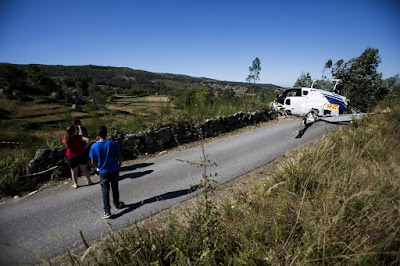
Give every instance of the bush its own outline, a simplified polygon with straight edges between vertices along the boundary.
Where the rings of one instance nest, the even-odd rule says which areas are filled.
[[[8,156],[5,160],[0,161],[0,196],[2,197],[6,196],[15,195],[22,191],[26,191],[30,189],[34,185],[34,181],[30,179],[26,179],[21,177],[25,172],[25,168],[29,160],[25,153],[21,153],[17,154]]]

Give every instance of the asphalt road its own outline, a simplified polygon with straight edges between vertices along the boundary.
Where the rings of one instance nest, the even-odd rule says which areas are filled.
[[[79,233],[81,230],[86,240],[90,241],[104,237],[112,230],[117,230],[133,224],[173,205],[188,199],[201,192],[194,187],[199,184],[202,172],[200,168],[179,160],[185,160],[193,162],[200,162],[202,157],[201,146],[186,150],[170,153],[156,158],[152,158],[134,165],[126,166],[121,169],[119,186],[121,198],[128,207],[119,211],[112,209],[113,219],[106,220],[102,219],[102,202],[101,191],[98,179],[94,179],[98,184],[91,186],[83,186],[77,189],[72,189],[69,185],[47,188],[33,195],[16,199],[11,199],[0,204],[0,265],[37,262],[38,258],[47,259],[62,254],[75,247],[82,245],[82,241]],[[204,146],[208,159],[218,165],[207,168],[209,173],[219,173],[215,179],[220,183],[225,183],[259,167],[293,150],[335,128],[335,125],[319,122],[313,124],[305,133],[302,138],[296,138],[301,120],[294,119],[258,129],[236,136],[232,136],[217,140]],[[80,184],[87,183],[83,179]]]

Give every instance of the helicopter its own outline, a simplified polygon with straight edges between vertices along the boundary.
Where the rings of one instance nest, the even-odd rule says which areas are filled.
[[[286,89],[283,93],[279,94],[271,104],[272,109],[283,115],[294,115],[303,117],[298,136],[296,137],[301,137],[304,133],[310,122],[312,123],[320,120],[332,123],[347,124],[351,122],[355,119],[361,119],[363,114],[353,108],[349,108],[349,104],[350,100],[346,97],[340,95],[329,91],[314,88],[314,83],[318,80],[313,80],[311,87],[298,87]],[[332,79],[331,81],[336,82],[332,91],[336,91],[336,88],[341,79]]]

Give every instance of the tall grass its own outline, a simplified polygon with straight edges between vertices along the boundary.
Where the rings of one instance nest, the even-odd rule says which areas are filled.
[[[269,109],[269,102],[265,102],[259,101],[252,102],[251,96],[244,96],[232,101],[226,102],[221,99],[216,98],[215,102],[211,104],[195,104],[184,107],[184,113],[188,119],[194,121],[199,122],[205,119],[214,118],[220,116],[227,116],[232,115],[238,112],[251,112],[257,110],[262,110]]]
[[[400,109],[398,104],[392,106],[392,113],[374,115],[334,132],[304,149],[294,157],[288,157],[271,180],[266,178],[263,185],[255,184],[252,193],[234,195],[234,200],[226,200],[222,206],[217,206],[212,202],[205,217],[204,202],[200,202],[196,209],[188,214],[188,223],[179,223],[172,215],[168,223],[135,228],[126,232],[113,235],[112,240],[98,246],[92,246],[78,264],[123,265],[314,265],[398,265],[400,261],[400,152]]]

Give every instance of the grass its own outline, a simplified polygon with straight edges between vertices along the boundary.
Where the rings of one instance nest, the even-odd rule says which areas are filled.
[[[277,171],[269,174],[267,165],[257,170],[257,181],[248,186],[249,190],[235,192],[223,199],[219,196],[215,196],[221,203],[200,200],[193,209],[187,209],[185,219],[172,215],[163,223],[154,222],[111,235],[110,240],[90,246],[84,256],[79,259],[71,256],[70,264],[87,265],[91,264],[108,265],[293,265],[398,265],[400,261],[400,134],[400,106],[397,102],[391,105],[392,113],[372,115],[332,133],[282,160]]]

